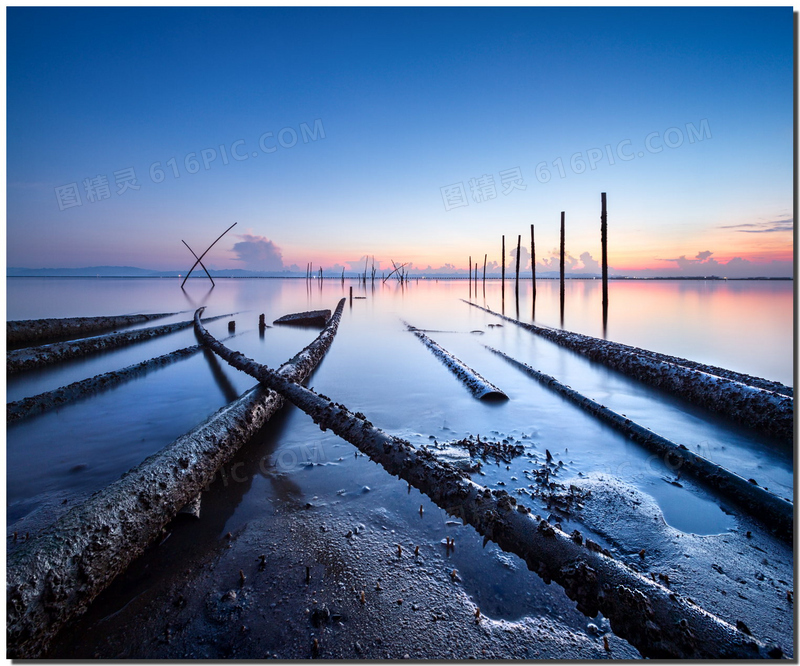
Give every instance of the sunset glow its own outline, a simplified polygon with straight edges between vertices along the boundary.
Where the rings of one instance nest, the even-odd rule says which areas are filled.
[[[304,272],[309,262],[335,273],[374,255],[382,267],[408,261],[416,268],[467,270],[467,259],[500,263],[501,236],[513,247],[518,234],[529,251],[531,223],[536,224],[537,269],[544,271],[558,240],[560,211],[567,211],[566,246],[579,268],[581,254],[599,260],[600,192],[609,194],[609,262],[612,274],[678,275],[735,261],[729,276],[792,276],[792,13],[788,8],[615,8],[153,9],[8,9],[8,267],[130,266],[179,271],[191,258],[181,241],[204,248],[233,221],[239,225],[207,258],[210,268]],[[138,52],[134,66],[120,43]],[[97,65],[90,76],[83,70],[86,61]],[[709,251],[710,265],[695,258]]]

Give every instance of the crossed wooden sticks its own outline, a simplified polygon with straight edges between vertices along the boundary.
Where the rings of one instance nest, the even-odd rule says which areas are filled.
[[[202,259],[215,244],[229,231],[238,223],[234,223],[219,236],[206,250],[199,258],[186,242],[182,240],[182,241],[196,259],[196,261],[190,269],[183,281],[181,285],[182,289],[186,281],[194,269],[198,264],[202,267],[206,274],[212,282],[212,286],[215,286],[214,280],[210,275],[208,271],[202,262]]]

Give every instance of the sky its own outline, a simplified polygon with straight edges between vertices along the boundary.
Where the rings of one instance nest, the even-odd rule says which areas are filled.
[[[363,268],[364,256],[375,257],[380,271],[395,261],[436,272],[467,269],[468,257],[493,269],[501,260],[501,236],[509,252],[521,235],[523,270],[530,266],[530,225],[535,224],[537,270],[557,269],[561,211],[565,211],[567,263],[570,272],[596,272],[600,254],[600,193],[607,192],[610,274],[644,276],[712,274],[729,277],[793,275],[793,18],[790,8],[30,8],[7,8],[7,267],[132,266],[160,270],[188,267],[194,262],[182,239],[199,254],[232,223],[237,224],[203,260],[209,268],[261,270]]]

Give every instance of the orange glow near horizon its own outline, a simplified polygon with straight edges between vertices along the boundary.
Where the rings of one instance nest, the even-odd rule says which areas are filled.
[[[702,243],[694,243],[699,247],[675,249],[663,248],[659,250],[650,249],[622,252],[609,251],[609,266],[616,271],[664,270],[678,266],[673,260],[682,257],[692,261],[706,248]],[[392,259],[396,264],[411,262],[417,270],[429,266],[434,270],[449,264],[456,270],[467,270],[467,259],[470,255],[462,250],[457,256],[427,253],[401,252],[374,255],[377,271],[392,270]],[[789,243],[779,247],[761,248],[752,246],[745,248],[726,247],[713,252],[709,257],[724,265],[734,258],[741,258],[755,264],[769,264],[773,262],[793,262],[793,245]],[[346,256],[330,253],[304,251],[304,258],[297,258],[297,254],[288,252],[284,256],[284,265],[296,264],[302,268],[311,260],[315,271],[321,266],[326,270],[336,265],[345,266],[347,270],[363,270],[363,263],[357,263],[351,267],[351,262],[363,261],[365,256],[369,256],[369,269],[372,263],[372,254],[359,256],[353,253]],[[546,253],[537,252],[537,269],[542,268],[542,260],[551,256],[549,249]],[[473,268],[476,262],[481,272],[483,268],[484,255],[472,255]],[[506,270],[514,270],[513,259],[507,246],[506,251]],[[488,262],[501,261],[500,252],[495,256],[489,255]],[[581,253],[567,249],[568,255],[578,258]],[[600,261],[600,251],[591,254],[595,260]]]

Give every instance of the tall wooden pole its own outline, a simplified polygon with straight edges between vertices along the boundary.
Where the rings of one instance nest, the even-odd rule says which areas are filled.
[[[487,255],[486,253],[484,258],[483,275],[483,283],[485,287],[486,270],[487,262]]]
[[[561,312],[562,326],[563,324],[564,303],[565,285],[565,213],[563,210],[561,214],[560,241],[560,294]]]
[[[535,255],[534,224],[531,224],[531,259],[532,281],[532,295],[535,300],[536,294],[536,280],[535,261],[536,263]]]
[[[515,289],[515,295],[518,301],[519,295],[519,275],[520,265],[521,243],[521,235],[518,235],[518,240],[516,260],[516,266]]]
[[[607,309],[608,305],[608,271],[607,248],[607,205],[606,194],[604,191],[601,195],[601,237],[602,259],[602,302],[604,313]]]
[[[504,297],[505,268],[505,238],[503,234],[502,239],[502,261],[501,284],[501,288],[503,296]]]

